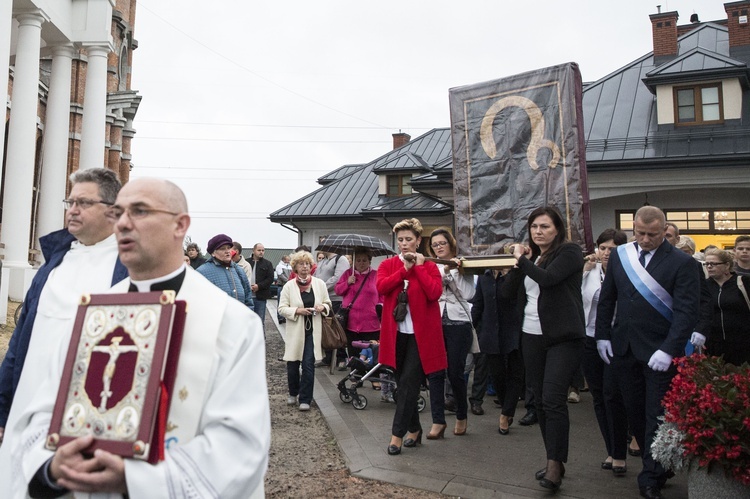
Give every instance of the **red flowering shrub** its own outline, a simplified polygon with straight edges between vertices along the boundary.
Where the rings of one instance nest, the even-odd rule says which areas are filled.
[[[685,457],[698,463],[698,467],[721,466],[725,472],[746,485],[750,485],[750,366],[746,363],[741,366],[726,364],[722,358],[694,355],[675,359],[678,371],[667,394],[662,402],[665,409],[664,421],[674,423],[684,435],[683,445]]]

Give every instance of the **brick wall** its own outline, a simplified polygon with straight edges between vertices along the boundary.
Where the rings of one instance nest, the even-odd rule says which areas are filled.
[[[397,148],[401,147],[409,142],[411,138],[408,134],[401,132],[392,134],[393,140],[393,149],[397,149]]]
[[[737,47],[750,45],[750,1],[738,1],[724,4],[725,10],[727,14],[727,24],[729,32],[729,43],[730,47]],[[745,24],[740,24],[739,21],[740,16],[747,16],[749,22]]]
[[[663,13],[649,15],[652,25],[653,49],[654,57],[670,56],[674,56],[678,53],[677,36],[677,27],[678,13],[674,11]]]

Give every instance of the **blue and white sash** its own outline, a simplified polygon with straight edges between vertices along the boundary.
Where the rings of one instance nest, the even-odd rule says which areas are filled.
[[[639,261],[638,256],[638,252],[635,244],[626,244],[617,247],[617,251],[627,276],[638,292],[643,296],[645,300],[670,322],[672,322],[673,314],[673,300],[671,296],[647,271]]]

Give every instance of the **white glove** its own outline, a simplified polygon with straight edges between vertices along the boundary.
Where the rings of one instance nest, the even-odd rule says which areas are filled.
[[[705,336],[698,332],[693,332],[690,341],[695,347],[700,347],[704,346],[706,340]]]
[[[613,352],[610,340],[596,340],[597,350],[601,359],[607,364],[610,364],[610,358],[613,357]]]
[[[648,363],[648,367],[655,371],[666,372],[669,368],[671,364],[672,360],[672,356],[658,349],[651,357]]]

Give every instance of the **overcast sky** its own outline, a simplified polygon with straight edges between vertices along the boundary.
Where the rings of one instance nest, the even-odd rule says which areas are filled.
[[[186,192],[193,220],[189,235],[204,248],[209,237],[222,232],[248,246],[260,241],[267,247],[295,247],[297,234],[268,221],[268,214],[320,187],[314,180],[343,164],[367,163],[391,150],[392,134],[401,130],[415,138],[433,128],[450,126],[447,91],[452,87],[476,83],[570,61],[578,62],[585,82],[598,79],[653,50],[649,14],[657,13],[657,1],[463,0],[300,1],[262,2],[243,0],[138,0],[134,33],[140,45],[134,54],[132,86],[143,97],[134,125],[137,131],[132,148],[134,169],[131,178],[151,176],[172,178]],[[684,25],[695,11],[702,21],[726,19],[723,2],[702,0],[662,1],[662,12],[677,10]]]

